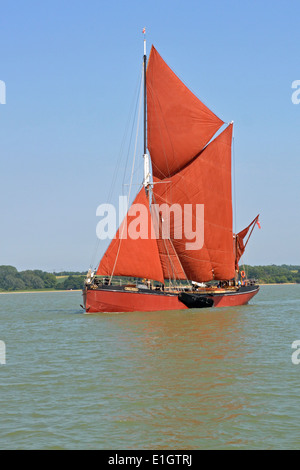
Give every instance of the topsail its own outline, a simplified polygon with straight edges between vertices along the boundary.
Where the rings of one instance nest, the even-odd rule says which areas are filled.
[[[148,145],[151,156],[153,175],[161,179],[173,175],[179,171],[199,153],[224,123],[192,93],[167,65],[153,46],[152,46],[147,69],[147,123]]]

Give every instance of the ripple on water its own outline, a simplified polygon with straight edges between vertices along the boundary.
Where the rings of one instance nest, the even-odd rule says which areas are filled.
[[[197,449],[298,448],[300,409],[298,389],[299,367],[291,363],[291,343],[298,338],[300,318],[300,285],[290,286],[264,286],[248,306],[226,309],[207,309],[196,311],[84,315],[79,313],[80,293],[50,293],[1,296],[1,339],[6,342],[7,364],[0,367],[1,379],[0,407],[1,445],[3,449]]]

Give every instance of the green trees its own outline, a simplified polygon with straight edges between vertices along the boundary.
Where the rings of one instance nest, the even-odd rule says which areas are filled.
[[[11,266],[0,266],[0,289],[5,290],[21,290],[26,288],[25,282],[21,279],[20,275],[15,267]]]
[[[39,275],[35,274],[31,271],[25,271],[21,273],[20,272],[20,276],[23,282],[24,282],[27,289],[43,289],[44,287],[44,283],[42,279]]]
[[[261,283],[271,284],[274,283],[300,283],[300,266],[283,265],[279,266],[274,265],[264,266],[253,266],[245,265],[245,270],[248,278],[257,279]]]
[[[70,276],[62,282],[58,282],[56,276],[53,274],[39,270],[28,270],[19,272],[15,267],[2,265],[0,268],[0,290],[9,291],[36,290],[41,289],[81,289],[83,286],[84,276]]]
[[[71,290],[82,289],[83,287],[84,280],[85,276],[71,275],[69,275],[64,281],[58,284],[57,285],[56,289]]]

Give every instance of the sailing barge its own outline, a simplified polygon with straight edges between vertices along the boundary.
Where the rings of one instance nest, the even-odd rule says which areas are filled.
[[[84,308],[87,313],[101,312],[157,311],[197,308],[237,306],[247,304],[260,289],[254,281],[246,281],[244,271],[240,271],[238,264],[254,228],[258,223],[258,216],[241,232],[233,234],[231,171],[231,156],[233,123],[226,124],[195,96],[172,71],[153,46],[147,64],[146,43],[144,39],[143,76],[144,88],[144,178],[142,186],[118,231],[101,260],[95,274],[89,271],[83,292]],[[151,209],[165,205],[170,208],[175,204],[183,209],[191,208],[192,226],[189,233],[185,230],[180,237],[174,235],[182,221],[170,210],[167,219]],[[133,238],[128,235],[128,229],[136,214],[130,209],[136,205],[145,208],[149,230],[147,237]],[[197,249],[190,243],[197,224],[194,208],[202,204],[203,241]],[[139,279],[136,283],[118,285],[114,280],[127,277]],[[158,236],[153,237],[149,235],[155,221]],[[165,229],[166,224],[169,229],[167,237]]]

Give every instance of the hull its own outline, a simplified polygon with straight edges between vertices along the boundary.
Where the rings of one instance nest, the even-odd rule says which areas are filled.
[[[214,298],[214,306],[217,307],[226,307],[246,305],[258,292],[259,290],[259,286],[255,286],[255,287],[245,291],[240,291],[236,292],[233,294],[215,295]]]
[[[175,310],[188,309],[183,303],[179,301],[177,294],[167,294],[159,292],[156,293],[151,291],[144,292],[140,290],[134,291],[130,291],[122,289],[103,289],[91,290],[87,290],[84,295],[85,297],[85,309],[87,313],[106,312],[120,312],[143,311]]]
[[[185,298],[181,297],[183,294],[159,292],[149,290],[135,289],[126,290],[122,288],[105,287],[97,289],[87,289],[83,290],[84,306],[86,313],[111,312],[156,311],[179,310],[184,310],[189,308],[218,307],[226,307],[244,305],[248,303],[257,293],[259,289],[258,285],[239,289],[238,291],[204,294],[194,294],[197,298],[194,304],[189,297],[188,303]],[[185,294],[190,297],[193,294]]]

